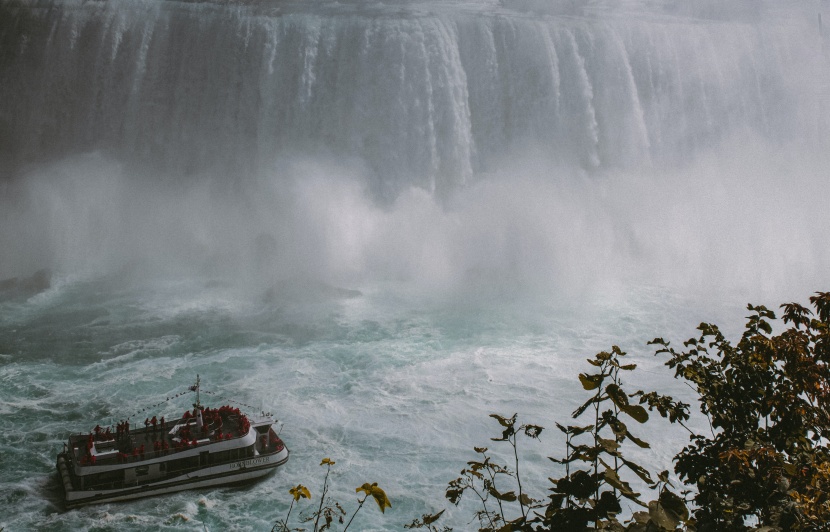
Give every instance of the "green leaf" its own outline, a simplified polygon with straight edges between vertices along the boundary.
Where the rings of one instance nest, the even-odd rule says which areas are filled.
[[[598,436],[598,441],[601,447],[611,454],[614,454],[620,446],[618,442],[614,440],[610,439],[605,439]]]
[[[633,512],[632,519],[638,524],[645,525],[649,523],[650,517],[647,512]]]
[[[603,361],[610,360],[613,356],[609,353],[604,351],[599,353],[595,354],[595,359],[598,360]]]
[[[489,418],[490,417],[495,419],[504,427],[511,427],[515,423],[516,419],[516,414],[514,414],[512,418],[506,418],[497,414],[490,414]]]
[[[580,417],[589,406],[595,403],[595,398],[592,397],[592,398],[587,401],[573,412],[572,415],[573,418],[577,418]]]
[[[569,426],[565,427],[556,422],[556,424],[559,430],[566,434],[569,434],[575,436],[582,434],[591,430],[594,428],[594,425],[587,425],[583,427],[573,426]]]
[[[595,427],[592,425],[586,425],[583,427],[576,427],[572,425],[568,425],[568,428],[574,436],[579,436],[580,434],[584,434],[589,431]]]
[[[650,476],[649,472],[641,466],[624,458],[620,457],[620,459],[626,467],[627,467],[632,471],[645,482],[648,484],[654,484],[654,482]]]
[[[429,525],[438,520],[444,512],[446,510],[442,510],[436,514],[430,515],[426,514],[422,516],[423,521],[424,525]]]
[[[618,385],[612,383],[606,386],[605,390],[609,397],[616,406],[622,410],[626,406],[628,405],[628,398],[626,395]]]
[[[524,428],[524,432],[526,436],[536,439],[538,439],[539,436],[544,429],[543,427],[536,425],[525,425]]]
[[[488,491],[491,495],[500,500],[508,502],[513,502],[517,500],[517,497],[513,491],[502,493],[498,492],[494,487],[490,487]]]
[[[465,488],[447,488],[445,494],[445,498],[454,505],[458,505],[459,502]]]
[[[628,439],[634,443],[638,446],[642,448],[650,448],[650,444],[649,443],[634,436],[629,432],[626,429],[625,435],[627,439]]]
[[[615,418],[609,421],[609,425],[612,431],[617,437],[621,437],[626,435],[628,431],[626,425],[617,418]]]
[[[637,499],[640,494],[633,491],[630,485],[626,482],[619,478],[618,474],[614,470],[609,467],[607,467],[604,472],[604,478],[607,484],[618,490],[625,497],[641,504]]]
[[[684,500],[680,497],[667,489],[664,489],[659,496],[659,503],[668,511],[670,511],[682,521],[685,521],[689,519],[689,512]]]
[[[656,501],[650,501],[648,504],[650,518],[654,523],[663,528],[669,530],[675,530],[680,523],[679,517],[675,514]]]
[[[649,417],[647,411],[642,406],[638,405],[628,405],[624,407],[620,407],[621,410],[640,423],[644,423],[647,422]]]
[[[584,389],[589,391],[598,388],[604,380],[605,376],[601,374],[589,375],[582,373],[578,375]]]

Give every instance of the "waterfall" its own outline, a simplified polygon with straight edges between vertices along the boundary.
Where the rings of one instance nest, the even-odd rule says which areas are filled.
[[[543,2],[504,0],[497,2],[194,2],[142,0],[78,1],[0,0],[0,205],[2,212],[0,272],[16,276],[49,266],[71,270],[93,262],[143,260],[235,270],[239,264],[262,271],[380,275],[385,278],[435,277],[444,281],[493,270],[496,277],[541,278],[608,277],[600,264],[652,278],[659,274],[687,279],[786,278],[787,265],[775,260],[756,272],[757,256],[774,254],[787,230],[809,256],[806,279],[826,255],[806,213],[822,194],[830,114],[827,49],[811,8],[788,3],[700,3],[697,13],[677,3],[617,2]]]
[[[279,153],[324,152],[363,159],[375,174],[379,193],[393,196],[410,185],[441,193],[464,185],[512,149],[533,145],[561,161],[591,169],[624,168],[661,163],[680,163],[744,128],[780,142],[802,138],[819,104],[802,85],[818,37],[790,24],[703,21],[672,17],[531,16],[521,12],[435,9],[420,14],[401,9],[331,13],[319,7],[283,12],[244,4],[120,1],[72,3],[4,3],[0,28],[3,44],[0,126],[5,174],[14,165],[77,152],[101,150],[123,159],[190,174],[214,167],[235,175],[273,164]]]

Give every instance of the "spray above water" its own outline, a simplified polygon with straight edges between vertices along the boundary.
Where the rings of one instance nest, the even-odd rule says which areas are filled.
[[[285,486],[318,478],[322,455],[343,463],[340,501],[352,500],[354,486],[386,478],[396,514],[366,514],[363,529],[398,529],[414,516],[435,512],[450,470],[456,471],[472,444],[487,441],[486,415],[515,413],[551,428],[580,402],[575,385],[585,355],[617,345],[630,352],[647,379],[672,387],[657,358],[635,354],[652,337],[687,338],[700,320],[739,325],[745,304],[801,300],[827,280],[830,249],[826,244],[830,114],[827,38],[817,23],[828,7],[812,1],[385,1],[176,2],[151,0],[69,1],[0,0],[0,382],[0,470],[0,513],[2,527],[90,529],[109,521],[120,529],[152,529],[196,519],[214,529],[267,529],[287,510]],[[100,511],[55,513],[60,487],[53,479],[55,453],[78,419],[108,423],[198,372],[222,386],[230,396],[263,401],[262,409],[279,413],[294,455],[285,476],[231,492],[188,493]],[[548,482],[551,453],[541,448],[522,474]],[[469,527],[469,517],[448,509],[443,520],[458,529]],[[662,431],[652,442],[683,442]]]
[[[149,277],[187,275],[238,279],[263,287],[305,276],[333,285],[358,287],[380,281],[405,281],[429,293],[574,291],[631,283],[660,283],[685,291],[713,292],[727,286],[802,290],[821,279],[829,256],[817,228],[828,225],[817,198],[827,197],[826,154],[828,64],[812,7],[785,4],[733,3],[665,4],[650,12],[635,2],[624,11],[560,1],[543,10],[531,1],[497,4],[303,4],[265,7],[168,2],[5,4],[2,24],[4,85],[0,88],[2,205],[0,277],[27,275],[43,267],[60,273],[144,271]]]

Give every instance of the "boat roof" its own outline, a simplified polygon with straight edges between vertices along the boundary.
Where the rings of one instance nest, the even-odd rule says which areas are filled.
[[[150,464],[199,455],[203,451],[218,452],[252,445],[258,436],[256,428],[269,427],[276,421],[270,415],[263,412],[249,418],[237,408],[226,405],[215,409],[206,408],[199,405],[191,411],[186,411],[176,420],[162,422],[163,418],[148,419],[137,429],[132,423],[122,422],[115,427],[102,428],[98,425],[90,433],[70,435],[67,452],[71,458],[77,474],[90,474],[119,468],[134,467],[137,463]]]

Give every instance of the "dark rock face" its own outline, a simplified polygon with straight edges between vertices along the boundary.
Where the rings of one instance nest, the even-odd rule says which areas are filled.
[[[47,289],[51,286],[51,271],[44,269],[40,269],[31,276],[23,278],[11,278],[0,280],[0,300],[5,300],[30,297]]]
[[[350,289],[334,286],[316,280],[294,278],[289,280],[279,281],[267,290],[264,295],[264,301],[270,303],[282,300],[297,301],[303,301],[309,303],[314,303],[333,300],[358,298],[364,295],[358,290]]]

